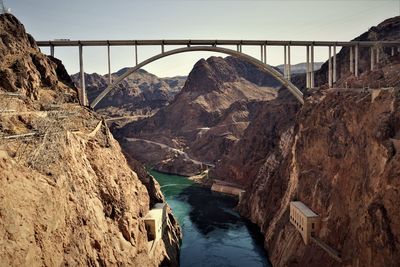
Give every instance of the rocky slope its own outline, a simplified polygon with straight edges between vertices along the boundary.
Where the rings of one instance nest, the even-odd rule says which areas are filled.
[[[130,168],[117,143],[113,138],[104,122],[94,113],[78,105],[76,88],[71,87],[71,81],[60,61],[41,54],[32,37],[26,34],[24,27],[16,18],[9,14],[0,15],[0,100],[1,104],[0,133],[0,266],[107,266],[111,265],[134,266],[177,266],[180,235],[179,227],[169,209],[163,238],[154,246],[153,253],[148,250],[148,236],[143,219],[154,203],[164,201],[157,184],[137,165]]]
[[[400,82],[399,64],[398,57],[391,57],[391,47],[384,47],[378,46],[380,57],[380,63],[375,64],[375,70],[370,72],[370,48],[359,47],[359,77],[355,77],[350,71],[349,57],[350,51],[348,47],[342,48],[337,55],[337,81],[334,87],[343,88],[375,88],[399,86]],[[386,20],[376,26],[370,28],[368,31],[353,39],[353,41],[391,41],[400,40],[400,15]],[[328,62],[325,62],[315,74],[315,82],[316,86],[326,86],[328,78]],[[300,74],[294,77],[294,83],[301,88],[305,88],[305,74]]]
[[[274,266],[325,266],[397,266],[399,261],[400,219],[396,203],[400,198],[400,184],[397,178],[400,177],[400,130],[399,126],[400,110],[400,96],[398,84],[400,68],[399,64],[400,54],[381,53],[385,59],[373,72],[367,70],[357,79],[346,70],[342,71],[337,85],[342,86],[344,82],[356,81],[353,85],[367,83],[373,79],[396,87],[389,89],[328,89],[324,86],[317,90],[306,92],[306,102],[304,106],[291,105],[288,98],[282,95],[273,101],[282,105],[273,109],[266,109],[250,123],[241,140],[234,145],[231,153],[225,156],[209,176],[239,183],[247,188],[238,207],[241,213],[260,226],[265,238],[265,247]],[[337,262],[315,244],[305,246],[299,233],[289,222],[289,202],[293,200],[298,200],[303,202],[320,216],[322,221],[321,229],[317,234],[321,240],[341,253],[342,263]],[[397,28],[400,16],[386,21],[361,36],[369,36],[373,30],[380,32],[379,39],[399,40]],[[345,48],[338,55],[338,62],[348,62]],[[318,73],[320,81],[326,72],[326,62]],[[277,112],[283,112],[280,108],[285,110],[284,116],[279,116]],[[272,125],[265,125],[268,120]]]
[[[160,78],[141,69],[131,75],[122,82],[101,101],[96,108],[96,112],[112,117],[148,114],[155,113],[158,109],[167,105],[171,102],[176,94],[180,91],[184,84],[186,77],[180,76],[169,78]],[[85,80],[89,102],[93,101],[98,94],[108,86],[108,75],[100,75],[96,73],[90,74],[85,73]],[[123,68],[117,72],[111,74],[113,81],[119,76],[126,72],[127,68]],[[72,79],[76,84],[80,84],[80,75],[78,73],[71,76]]]
[[[297,119],[298,123],[292,135],[281,135],[275,148],[269,151],[255,178],[249,187],[239,207],[242,214],[250,218],[260,226],[265,236],[265,245],[269,252],[270,259],[275,266],[320,266],[321,261],[326,266],[395,266],[399,261],[400,218],[396,204],[400,198],[400,184],[398,180],[400,173],[400,134],[399,122],[400,116],[400,95],[398,89],[386,90],[376,90],[365,92],[352,89],[345,90],[333,89],[314,93],[309,96]],[[342,263],[338,263],[322,250],[314,244],[305,246],[298,232],[289,222],[289,214],[288,205],[291,200],[301,200],[321,217],[322,225],[318,235],[328,245],[341,252]]]
[[[182,90],[170,105],[160,110],[153,116],[127,125],[115,131],[117,137],[126,152],[138,155],[138,159],[145,163],[153,166],[160,171],[185,175],[194,175],[205,169],[204,163],[211,165],[228,152],[234,143],[238,141],[250,122],[264,103],[275,98],[278,90],[274,88],[278,83],[260,70],[250,64],[231,57],[225,59],[216,57],[211,58],[197,62],[190,74]]]

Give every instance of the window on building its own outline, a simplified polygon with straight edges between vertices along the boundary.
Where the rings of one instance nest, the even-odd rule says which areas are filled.
[[[313,230],[315,226],[313,222],[312,224],[312,228]]]

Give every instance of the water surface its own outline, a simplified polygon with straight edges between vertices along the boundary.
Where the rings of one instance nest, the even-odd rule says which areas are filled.
[[[235,198],[210,191],[208,188],[201,187],[185,177],[173,175],[164,174],[151,170],[150,172],[157,180],[160,184],[162,191],[179,222],[183,231],[183,237],[180,258],[181,267],[210,266],[243,266],[247,267],[266,266],[270,266],[266,258],[262,242],[262,238],[256,227],[252,224],[238,215],[234,208],[237,202]]]

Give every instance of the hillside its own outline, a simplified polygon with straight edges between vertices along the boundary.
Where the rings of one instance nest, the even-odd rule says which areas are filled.
[[[130,167],[121,151],[120,147],[99,115],[78,105],[77,89],[72,86],[72,82],[60,61],[41,53],[32,37],[26,33],[23,25],[12,15],[3,13],[0,17],[0,100],[1,104],[0,121],[0,266],[152,266],[166,265],[177,266],[179,261],[180,229],[168,207],[164,232],[160,241],[154,244],[152,252],[148,246],[148,234],[143,220],[155,203],[165,201],[154,178],[142,172],[140,165]]]
[[[158,109],[167,105],[171,102],[176,94],[180,91],[184,84],[186,77],[180,76],[169,78],[160,78],[141,69],[131,75],[123,81],[100,102],[96,108],[96,112],[110,117],[129,116],[155,113]],[[85,73],[85,80],[88,97],[89,102],[93,101],[98,94],[108,86],[108,75],[100,75],[96,73],[90,74]],[[128,69],[124,68],[111,74],[112,80],[114,80]],[[80,75],[78,73],[71,76],[72,80],[78,85],[80,84]]]
[[[131,123],[115,131],[117,138],[121,143],[126,153],[135,155],[143,162],[152,166],[161,171],[186,175],[194,175],[206,168],[203,163],[212,165],[225,154],[229,152],[232,145],[239,140],[243,132],[264,102],[274,99],[277,94],[276,81],[252,65],[231,57],[225,59],[217,57],[212,57],[206,60],[203,59],[196,63],[180,93],[178,93],[171,104],[161,109],[153,116],[140,121]]]

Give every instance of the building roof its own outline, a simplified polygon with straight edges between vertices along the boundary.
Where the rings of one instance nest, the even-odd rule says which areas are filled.
[[[319,216],[315,213],[303,203],[300,201],[293,201],[289,204],[295,206],[299,211],[307,217],[317,217]]]

